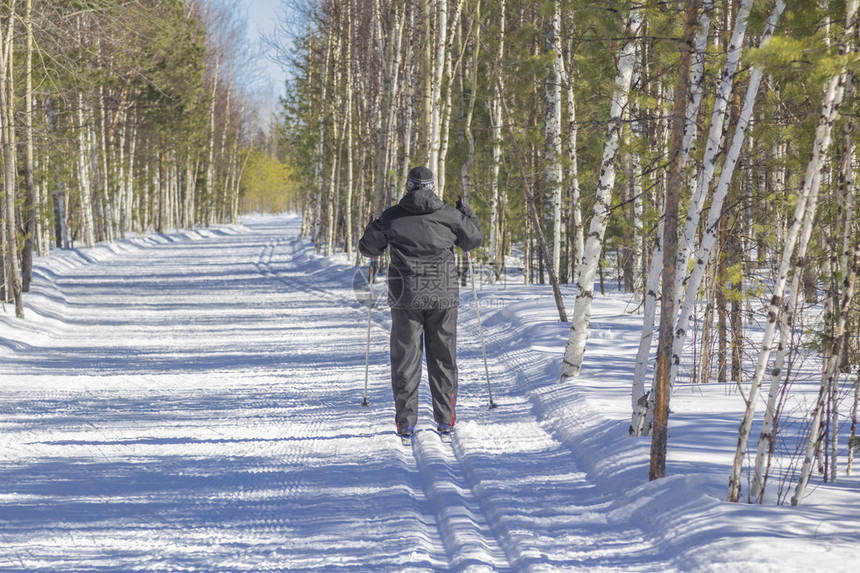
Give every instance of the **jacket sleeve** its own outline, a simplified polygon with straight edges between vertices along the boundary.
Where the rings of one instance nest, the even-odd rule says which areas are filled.
[[[483,237],[479,220],[470,208],[466,205],[462,205],[457,208],[460,218],[459,225],[455,232],[457,236],[457,244],[463,251],[470,251],[481,244]]]
[[[381,255],[388,246],[388,238],[384,232],[380,218],[372,220],[367,226],[358,244],[359,253],[367,257],[377,257]]]

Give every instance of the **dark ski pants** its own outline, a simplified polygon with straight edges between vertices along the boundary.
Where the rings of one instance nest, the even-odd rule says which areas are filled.
[[[426,360],[434,414],[436,423],[454,426],[458,379],[456,359],[456,334],[457,308],[434,309],[391,308],[392,323],[390,348],[392,386],[395,402],[397,429],[416,425],[418,416],[418,391],[421,375],[423,349],[426,350]]]

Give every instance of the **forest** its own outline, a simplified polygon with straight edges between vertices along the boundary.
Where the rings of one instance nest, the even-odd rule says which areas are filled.
[[[247,87],[253,76],[235,2],[195,0],[3,0],[0,4],[0,142],[2,162],[2,299],[22,318],[35,255],[118,239],[129,234],[234,222],[242,213],[294,211],[302,213],[302,232],[322,254],[345,253],[363,265],[354,245],[368,221],[400,198],[408,169],[423,163],[435,173],[437,194],[451,205],[459,197],[476,211],[484,227],[484,243],[473,255],[490,282],[517,279],[551,286],[561,322],[571,324],[561,378],[574,384],[585,358],[594,291],[622,290],[634,298],[644,322],[632,387],[630,435],[652,435],[652,479],[664,475],[670,393],[676,381],[726,384],[747,396],[728,497],[737,501],[742,463],[755,464],[752,499],[761,498],[793,382],[814,369],[818,397],[804,411],[805,438],[796,503],[814,469],[835,482],[839,455],[846,473],[852,472],[860,382],[860,314],[854,295],[860,260],[857,189],[858,0],[284,0],[298,20],[282,23],[279,48],[289,75],[274,128],[263,129]],[[565,308],[562,286],[576,294],[572,308]]]
[[[287,167],[275,158],[273,138],[262,131],[246,86],[249,44],[243,34],[245,23],[230,2],[193,0],[5,0],[0,3],[0,137],[2,148],[2,299],[15,306],[17,316],[24,317],[23,294],[30,289],[33,255],[47,255],[52,248],[67,249],[125,237],[128,233],[155,232],[235,221],[241,210],[285,210],[286,199],[256,192],[265,184],[285,194]],[[249,166],[254,175],[245,178]]]
[[[562,377],[575,383],[585,356],[594,290],[620,289],[637,298],[644,323],[633,383],[630,435],[652,435],[651,479],[664,475],[669,396],[676,379],[732,385],[746,394],[747,411],[741,424],[727,498],[738,500],[741,468],[750,447],[756,449],[751,498],[761,500],[782,411],[799,370],[817,368],[819,396],[806,410],[806,440],[793,503],[799,503],[813,466],[835,482],[839,444],[856,443],[858,324],[855,284],[860,265],[860,237],[856,212],[858,23],[857,0],[606,0],[411,0],[322,0],[305,5],[306,24],[289,57],[292,74],[284,101],[283,146],[299,183],[303,231],[326,255],[340,250],[359,258],[353,247],[368,220],[399,199],[409,167],[423,163],[436,174],[437,194],[451,205],[460,196],[483,220],[485,242],[474,254],[495,281],[515,267],[526,283],[551,284],[561,321],[571,323]],[[565,309],[559,285],[570,285],[576,293],[574,308]],[[761,433],[751,431],[757,407],[764,409]],[[851,472],[853,450],[848,448],[847,474]],[[839,435],[847,420],[851,437]]]

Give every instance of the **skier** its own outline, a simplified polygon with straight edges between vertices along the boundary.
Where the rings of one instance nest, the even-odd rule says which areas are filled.
[[[433,174],[427,167],[419,166],[410,170],[406,183],[406,192],[397,205],[386,209],[380,217],[370,222],[359,242],[359,250],[366,257],[378,257],[390,246],[390,263],[388,269],[388,299],[392,320],[390,338],[391,380],[395,404],[397,434],[406,439],[414,433],[418,414],[418,389],[421,377],[422,345],[426,351],[427,368],[435,421],[439,432],[448,435],[454,428],[458,380],[456,357],[456,326],[459,301],[459,286],[453,246],[458,246],[466,252],[480,245],[482,238],[480,223],[470,208],[458,199],[456,209],[446,205],[435,193]]]

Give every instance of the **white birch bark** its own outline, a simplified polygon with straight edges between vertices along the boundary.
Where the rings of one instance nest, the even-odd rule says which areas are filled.
[[[4,195],[3,202],[5,219],[4,234],[2,246],[5,251],[5,278],[7,287],[6,294],[14,297],[16,317],[20,319],[24,318],[22,287],[17,249],[16,196],[17,173],[16,160],[16,144],[14,120],[14,102],[10,94],[14,93],[12,87],[14,81],[13,70],[13,41],[15,14],[15,0],[9,6],[8,27],[5,38],[0,30],[0,43],[3,47],[2,60],[0,64],[0,103],[2,120],[1,124],[4,167]]]
[[[777,346],[777,352],[770,373],[770,381],[761,430],[754,463],[753,478],[750,489],[750,496],[753,502],[761,503],[763,497],[765,482],[765,463],[774,435],[777,401],[784,374],[784,367],[792,334],[794,317],[798,307],[800,283],[802,276],[802,268],[796,265],[791,284],[784,296],[783,310],[778,319],[778,325],[780,329],[780,336]],[[810,236],[815,213],[807,208],[800,237]],[[802,263],[805,259],[808,241],[801,241],[795,258]]]
[[[813,413],[804,459],[800,472],[799,480],[791,500],[793,506],[800,505],[810,478],[816,449],[820,448],[820,440],[821,422],[823,417],[825,396],[827,391],[835,392],[837,383],[846,325],[850,307],[853,301],[857,276],[860,271],[860,242],[855,246],[851,271],[845,282],[846,286],[833,337],[830,356],[825,363],[825,367],[822,377],[819,393]],[[831,463],[836,467],[836,459],[834,455]]]
[[[129,144],[129,163],[124,190],[126,195],[125,206],[127,230],[132,230],[134,225],[135,202],[134,185],[134,176],[135,152],[137,139],[136,118],[136,114],[133,114],[134,117],[130,123],[131,134]]]
[[[849,308],[853,299],[857,275],[860,270],[860,242],[855,248],[852,269],[846,287],[834,336],[833,351],[822,378],[822,383],[817,402],[812,417],[810,432],[797,486],[791,500],[791,505],[796,506],[801,503],[810,478],[815,454],[818,444],[823,406],[824,394],[828,386],[832,388],[835,384],[841,352],[841,345]],[[813,181],[822,179],[822,170],[826,169],[825,156],[829,145],[833,123],[836,119],[843,98],[848,76],[844,69],[842,73],[830,81],[813,148],[813,157],[807,169],[806,179],[810,178],[811,170]],[[858,22],[858,0],[850,0],[846,7],[846,26],[840,42],[840,54],[856,52],[857,33],[860,26]]]
[[[351,256],[353,239],[352,226],[352,208],[354,181],[353,176],[353,129],[352,114],[353,82],[352,43],[353,39],[352,8],[352,2],[348,2],[346,20],[347,36],[345,60],[346,76],[345,87],[346,93],[345,97],[344,128],[346,133],[347,175],[345,194],[345,251],[347,256]]]
[[[34,177],[33,132],[33,114],[32,63],[33,43],[32,20],[32,0],[26,0],[24,21],[25,35],[25,85],[24,100],[25,104],[23,133],[24,139],[25,183],[26,187],[25,192],[24,218],[22,226],[25,231],[24,248],[22,254],[23,291],[28,292],[32,277],[33,261],[33,251],[38,248],[39,240],[39,230],[37,226],[37,207]]]
[[[490,108],[492,144],[491,155],[491,187],[492,191],[490,233],[490,248],[491,264],[494,271],[494,278],[499,278],[504,262],[500,246],[500,198],[499,179],[501,160],[502,128],[502,109],[501,100],[504,84],[499,69],[502,65],[504,56],[506,19],[505,15],[506,7],[505,0],[501,0],[500,7],[499,32],[499,43],[496,58],[497,80],[494,84],[493,97],[490,103]]]
[[[313,216],[309,231],[315,242],[319,237],[322,200],[324,196],[325,160],[325,112],[327,103],[328,77],[331,59],[332,41],[331,34],[326,39],[326,46],[323,65],[320,78],[321,95],[317,129],[318,134],[317,151],[315,170],[317,189],[311,200],[313,204]]]
[[[676,268],[682,270],[676,276],[676,297],[680,297],[687,267],[690,252],[693,247],[696,233],[710,185],[713,179],[722,143],[725,122],[727,118],[735,78],[739,66],[746,34],[747,23],[753,0],[744,0],[739,8],[727,54],[727,59],[722,72],[711,116],[711,126],[707,137],[701,171],[699,172],[695,187],[679,242],[679,249]],[[698,100],[693,111],[693,101],[688,109],[688,121],[685,132],[683,147],[684,157],[688,157],[691,146],[697,131],[696,115],[702,95],[703,60],[701,65],[697,65],[694,80],[698,80],[696,96]],[[766,30],[762,38],[762,44],[772,35],[772,27],[770,33]],[[681,300],[676,300],[675,313]],[[706,41],[707,31],[704,37],[699,40]]]
[[[333,158],[331,158],[330,175],[328,182],[329,189],[325,195],[327,204],[326,213],[325,238],[325,245],[324,252],[326,256],[333,254],[335,250],[335,235],[337,200],[338,191],[336,181],[340,165],[343,137],[340,129],[342,118],[337,117],[337,99],[340,95],[341,73],[340,65],[341,41],[339,36],[335,36],[334,41],[333,56],[331,62],[334,73],[332,91],[333,95],[331,99],[328,117],[333,118],[332,127]]]
[[[457,0],[456,8],[451,23],[451,29],[447,33],[448,39],[445,52],[445,73],[447,80],[447,86],[444,105],[441,111],[440,143],[436,169],[437,187],[436,192],[439,197],[443,199],[446,186],[446,175],[447,155],[449,140],[449,130],[452,108],[453,78],[456,70],[452,61],[454,52],[453,43],[461,24],[460,17],[465,0]]]
[[[399,181],[405,181],[408,177],[408,173],[411,168],[413,142],[413,138],[417,131],[415,127],[418,121],[415,103],[415,94],[417,87],[416,82],[410,81],[405,82],[406,90],[404,97],[405,101],[404,110],[403,151]],[[410,32],[408,37],[407,52],[405,58],[406,66],[413,65],[415,70],[420,69],[420,63],[417,59],[415,52],[415,46],[417,35],[415,28],[415,16],[416,10],[408,10],[408,21],[405,25]]]
[[[629,434],[639,436],[650,430],[649,396],[653,394],[645,391],[645,379],[649,362],[656,315],[657,301],[663,258],[663,248],[661,238],[663,229],[661,220],[658,230],[658,238],[655,242],[647,278],[643,307],[643,327],[634,368],[633,385],[631,400],[633,412]],[[697,117],[700,109],[704,85],[704,66],[714,0],[708,0],[704,6],[695,42],[696,46],[691,73],[690,99],[687,106],[684,136],[682,147],[682,169],[686,166],[690,151],[698,129]],[[725,105],[720,106],[722,115],[718,114],[717,102],[727,102],[731,95],[732,81],[736,72],[740,54],[739,48],[736,54],[728,58],[723,71],[713,115],[717,116],[719,125],[715,126],[712,118],[712,126],[720,128],[716,133],[716,141],[720,140],[725,113]],[[685,244],[686,230],[679,241],[679,259],[684,261],[676,275],[676,281],[682,280],[686,273],[689,244]],[[694,209],[701,201],[695,199],[691,202],[685,222],[685,229],[695,220],[697,225],[701,209],[694,213]],[[744,24],[741,29],[736,25],[735,34],[744,32],[750,2],[747,0],[746,12],[739,11],[738,20],[744,14]],[[734,38],[731,45],[741,47],[742,37]],[[680,284],[676,284],[676,294],[681,292]],[[710,151],[715,154],[719,146],[714,146]]]
[[[183,204],[182,226],[187,229],[192,228],[194,223],[194,205],[195,189],[194,182],[196,175],[195,162],[190,155],[185,158],[185,175],[184,180],[185,186]]]
[[[218,203],[217,201],[218,220],[223,221],[227,218],[229,202],[228,198],[229,192],[229,161],[227,147],[228,136],[231,129],[232,111],[231,113],[232,96],[231,98],[233,76],[232,63],[227,66],[227,79],[225,89],[225,106],[221,128],[221,136],[219,145],[218,164],[222,166],[222,173],[226,167],[227,172],[223,173],[223,181],[220,181]]]
[[[117,189],[118,230],[120,238],[125,238],[128,221],[126,217],[126,205],[127,199],[125,173],[125,151],[127,127],[125,120],[126,113],[123,110],[119,115],[120,124],[116,154],[115,174]]]
[[[845,147],[843,157],[843,162],[840,169],[844,183],[844,200],[841,208],[844,213],[844,223],[843,228],[841,269],[848,269],[849,259],[849,249],[854,221],[855,202],[854,195],[856,191],[854,164],[856,156],[857,147],[849,127],[849,131],[843,138]]]
[[[422,145],[421,150],[428,159],[427,167],[432,169],[429,164],[429,159],[431,152],[432,124],[433,78],[433,21],[435,12],[432,8],[431,0],[417,0],[418,4],[417,8],[420,12],[423,31],[423,38],[421,50],[421,74],[422,78],[421,93],[421,100],[423,104],[421,112],[422,116]]]
[[[671,383],[674,384],[687,329],[697,300],[698,290],[705,272],[713,245],[717,239],[718,224],[722,209],[746,136],[752,117],[753,110],[763,75],[763,70],[759,67],[755,67],[750,75],[749,82],[733,137],[725,158],[711,202],[704,234],[696,257],[693,269],[687,280],[681,309],[677,319],[675,340],[673,350]],[[770,15],[761,39],[760,45],[765,45],[771,38],[777,22],[785,7],[785,0],[778,0]]]
[[[576,101],[572,76],[568,70],[572,70],[572,38],[568,38],[568,54],[571,61],[567,66],[562,58],[560,62],[560,70],[566,89],[568,107],[567,122],[567,129],[569,141],[568,148],[569,174],[567,174],[568,184],[568,192],[570,203],[569,222],[570,250],[568,275],[570,280],[577,276],[580,262],[584,249],[584,240],[579,179],[577,142],[578,138],[578,127],[576,121]]]
[[[381,71],[383,86],[382,95],[384,102],[379,111],[381,118],[378,136],[379,150],[377,157],[376,186],[376,192],[374,204],[374,213],[378,216],[387,205],[390,194],[390,189],[395,183],[390,180],[390,171],[394,161],[393,152],[395,141],[396,100],[399,89],[399,83],[401,43],[404,21],[402,10],[396,2],[391,8],[391,14],[392,27],[385,42],[385,51],[382,62]]]
[[[436,50],[432,89],[430,104],[430,118],[431,122],[430,129],[428,167],[438,179],[439,152],[441,145],[441,123],[442,85],[446,58],[445,49],[447,45],[447,8],[448,0],[436,0]]]
[[[470,72],[470,79],[472,83],[464,125],[464,134],[468,147],[468,154],[460,169],[459,177],[463,202],[469,204],[471,193],[471,181],[469,172],[475,158],[475,142],[472,128],[472,124],[478,88],[478,68],[481,40],[481,24],[480,15],[481,1],[477,0],[475,7],[475,14],[474,23],[475,27],[474,50],[472,57],[472,64]]]
[[[104,220],[103,224],[105,231],[105,240],[110,241],[114,241],[117,235],[117,222],[115,214],[115,199],[113,195],[111,181],[111,171],[109,165],[112,148],[112,143],[111,138],[108,132],[107,109],[107,89],[103,86],[101,89],[100,107],[101,121],[101,130],[100,128],[101,142],[102,193],[104,204]]]
[[[84,105],[82,92],[78,92],[77,96],[78,142],[78,170],[79,188],[84,242],[89,247],[95,246],[94,219],[92,205],[92,193],[91,189],[88,157],[88,124],[84,116]]]
[[[562,69],[561,24],[561,0],[554,0],[555,9],[552,17],[547,19],[545,40],[547,52],[550,58],[545,97],[545,185],[552,202],[553,220],[552,267],[558,277],[561,271],[562,219],[562,192],[563,174],[561,162],[562,154],[561,129],[562,111],[562,84]]]
[[[609,122],[595,197],[594,211],[584,249],[582,265],[577,280],[577,294],[568,343],[565,350],[562,371],[562,379],[578,376],[581,370],[590,323],[594,284],[603,244],[604,235],[609,218],[611,194],[615,183],[617,158],[623,115],[628,102],[638,36],[643,22],[642,6],[634,4],[631,8],[628,25],[628,36],[620,55],[616,80],[616,88],[611,101]]]
[[[750,78],[739,120],[714,193],[703,238],[685,289],[683,303],[678,319],[676,330],[677,335],[675,347],[673,351],[673,382],[676,375],[681,350],[688,325],[691,318],[697,295],[717,233],[717,224],[721,215],[722,206],[728,191],[732,176],[740,154],[751,119],[754,105],[763,74],[761,68],[754,68]],[[785,5],[783,1],[779,0],[770,17],[762,41],[762,45],[768,41]]]
[[[382,18],[380,0],[374,0],[372,12],[375,54],[378,65],[375,73],[381,89],[375,90],[372,107],[369,116],[369,131],[375,131],[376,147],[376,153],[372,156],[376,159],[371,180],[371,185],[373,189],[372,216],[379,216],[387,205],[386,196],[386,173],[388,157],[386,149],[386,136],[384,132],[387,123],[384,118],[383,111],[384,104],[383,100],[390,91],[386,74],[385,62],[391,59],[386,57],[386,42],[382,28]],[[364,83],[364,77],[359,77],[360,88],[363,93],[367,93],[367,85],[370,81]]]
[[[730,501],[737,501],[740,489],[740,472],[764,374],[769,359],[778,317],[780,313],[792,257],[806,210],[816,211],[821,178],[821,171],[825,164],[824,160],[830,145],[832,129],[843,96],[845,76],[840,74],[828,83],[811,158],[805,174],[803,187],[799,194],[795,213],[787,235],[782,258],[775,282],[767,321],[762,336],[761,348],[747,399],[747,405],[739,432],[738,441],[729,482],[728,497]],[[809,238],[805,233],[801,240],[801,245],[808,243]]]
[[[215,167],[215,113],[217,98],[217,92],[218,78],[220,63],[220,51],[215,55],[215,62],[212,77],[212,81],[211,102],[209,112],[209,136],[207,144],[208,150],[208,159],[206,177],[206,203],[204,212],[204,216],[207,223],[212,223],[212,205],[215,189],[215,175],[214,171]]]
[[[851,410],[851,421],[848,453],[846,465],[846,476],[851,476],[855,457],[855,450],[860,448],[860,444],[857,443],[857,432],[858,408],[860,408],[860,372],[858,372],[854,382],[853,402]]]

